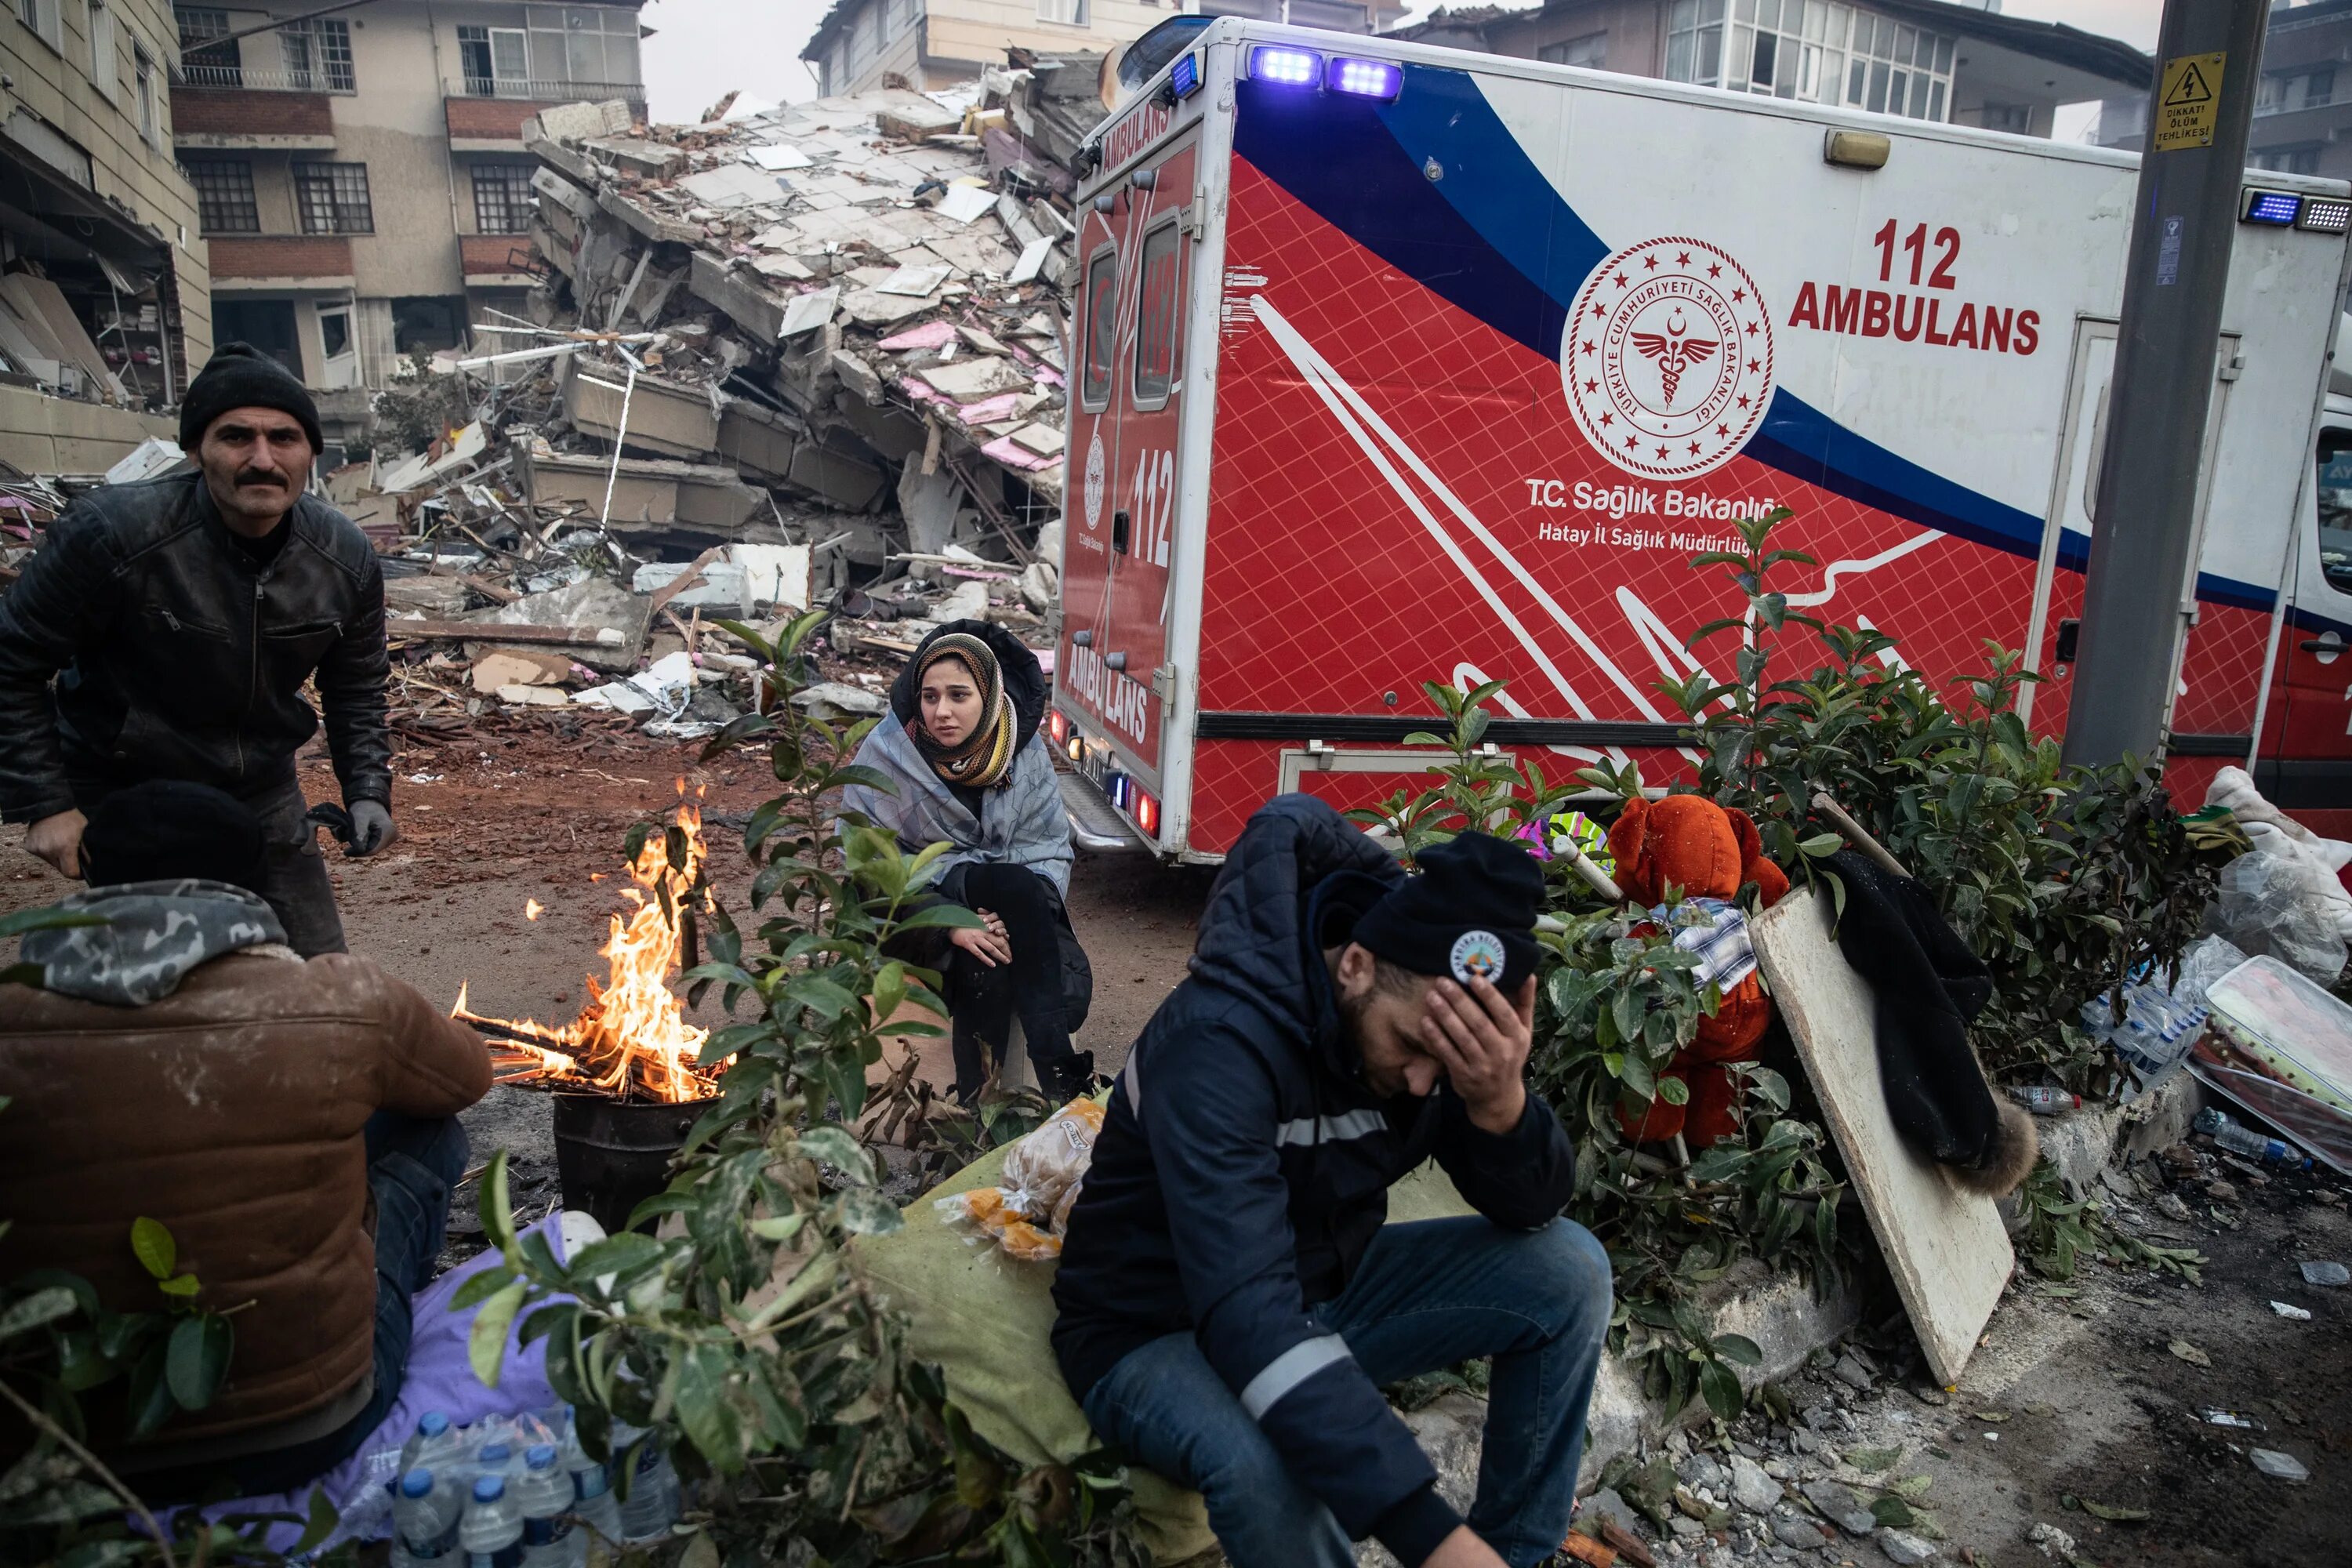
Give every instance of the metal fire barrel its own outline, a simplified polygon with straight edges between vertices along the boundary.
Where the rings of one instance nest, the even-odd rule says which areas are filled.
[[[636,1205],[667,1187],[669,1163],[708,1102],[680,1104],[617,1100],[596,1094],[558,1092],[554,1095],[553,1132],[563,1207],[589,1212],[610,1234],[621,1232]]]

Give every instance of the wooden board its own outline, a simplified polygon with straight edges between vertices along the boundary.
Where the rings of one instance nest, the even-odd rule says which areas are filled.
[[[573,646],[621,646],[619,640],[606,640],[601,628],[416,619],[386,618],[385,627],[388,639],[445,639],[488,643],[519,643]]]
[[[1956,1384],[2015,1266],[2012,1248],[1993,1200],[1963,1188],[1938,1165],[1913,1152],[1897,1133],[1886,1109],[1875,1039],[1875,996],[1870,985],[1846,962],[1831,930],[1829,900],[1800,889],[1751,923],[1755,949],[1768,984],[1789,1029],[1933,1373],[1941,1384]]]

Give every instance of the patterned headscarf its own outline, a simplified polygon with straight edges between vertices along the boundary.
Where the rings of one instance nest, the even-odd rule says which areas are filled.
[[[1009,779],[1014,754],[1015,724],[995,654],[981,637],[967,633],[949,632],[938,636],[923,649],[916,672],[918,686],[932,666],[946,658],[964,664],[982,690],[982,717],[973,732],[954,747],[935,742],[919,721],[910,728],[918,749],[942,780],[951,784],[980,788],[1000,787]]]

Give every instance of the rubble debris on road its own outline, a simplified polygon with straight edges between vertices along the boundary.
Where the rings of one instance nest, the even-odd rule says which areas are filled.
[[[317,476],[320,490],[368,533],[383,563],[395,731],[425,747],[516,724],[628,725],[667,740],[705,735],[760,704],[758,669],[711,623],[737,619],[772,629],[804,609],[832,608],[825,681],[803,694],[816,711],[863,716],[883,709],[887,670],[853,668],[870,655],[895,666],[933,626],[955,619],[993,619],[1046,646],[1058,592],[1074,219],[1072,164],[1103,116],[1101,55],[1043,56],[1017,48],[974,84],[934,96],[897,89],[773,109],[720,107],[700,125],[639,125],[621,102],[550,105],[522,126],[534,171],[534,286],[520,315],[485,310],[467,348],[421,357],[376,402],[377,453]],[[25,475],[0,465],[0,591],[76,496],[100,484],[158,478],[185,461],[175,446],[155,439],[102,475]]]

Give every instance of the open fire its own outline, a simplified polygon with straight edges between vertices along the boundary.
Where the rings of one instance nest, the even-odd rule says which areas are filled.
[[[685,909],[705,854],[699,808],[682,802],[674,818],[688,840],[684,872],[669,865],[662,834],[649,836],[629,871],[636,886],[620,889],[635,912],[613,915],[609,941],[601,952],[610,966],[605,983],[586,979],[587,1002],[572,1023],[559,1027],[476,1014],[467,1006],[467,985],[462,986],[451,1016],[492,1037],[500,1082],[606,1094],[617,1100],[685,1103],[714,1094],[717,1076],[696,1063],[709,1031],[688,1023],[669,982],[684,963],[684,936],[677,923],[664,912],[663,889],[671,910]],[[539,918],[535,900],[526,918]]]

